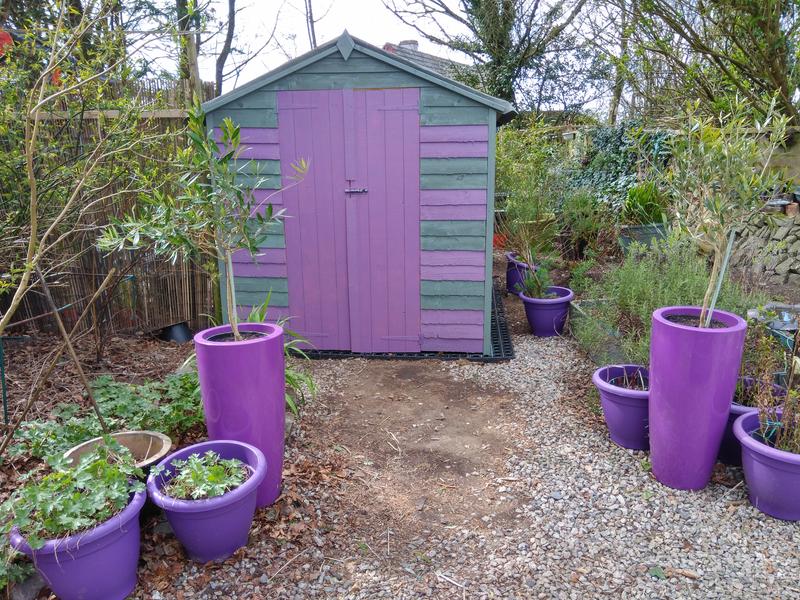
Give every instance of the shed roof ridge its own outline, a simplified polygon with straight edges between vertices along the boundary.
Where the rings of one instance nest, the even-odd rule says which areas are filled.
[[[202,108],[207,112],[211,112],[263,87],[273,82],[281,79],[325,57],[335,53],[341,53],[341,48],[352,45],[353,49],[418,77],[436,84],[491,108],[502,114],[506,114],[514,111],[513,105],[508,101],[494,97],[452,79],[407,59],[397,56],[352,36],[345,30],[341,35],[296,58],[291,60],[243,85],[204,103]]]

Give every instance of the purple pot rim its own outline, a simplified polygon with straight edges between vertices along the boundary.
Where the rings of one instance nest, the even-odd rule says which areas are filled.
[[[746,321],[740,316],[730,312],[717,309],[713,311],[713,319],[721,322],[727,326],[723,328],[701,328],[688,326],[671,321],[666,317],[679,315],[686,316],[695,316],[699,317],[702,311],[702,307],[692,306],[670,306],[657,309],[653,312],[653,321],[680,330],[712,335],[728,334],[745,330],[748,327]]]
[[[750,411],[741,415],[734,421],[733,428],[734,435],[743,447],[753,452],[769,459],[785,463],[800,468],[800,455],[771,447],[755,439],[751,434],[758,428],[759,422],[759,415],[758,411]]]
[[[519,255],[515,252],[509,252],[511,251],[505,253],[505,256],[508,261],[512,263],[518,268],[523,268],[527,269],[531,267],[525,262],[518,259]]]
[[[268,341],[283,335],[284,331],[282,327],[276,324],[270,323],[252,323],[248,322],[239,324],[240,331],[255,331],[267,334],[258,338],[236,341],[214,341],[209,338],[222,334],[231,333],[232,329],[229,324],[225,324],[200,331],[194,337],[194,343],[209,346],[224,346],[229,347],[234,346],[251,345]]]
[[[210,449],[223,445],[233,445],[246,448],[256,456],[256,465],[246,463],[254,470],[249,478],[240,486],[220,496],[206,499],[190,500],[176,499],[162,492],[157,481],[160,475],[150,474],[146,484],[148,494],[152,502],[164,510],[181,513],[202,513],[230,506],[251,493],[255,493],[266,475],[267,466],[266,459],[262,451],[250,444],[234,440],[213,440],[197,443],[177,451],[164,458],[157,466],[165,468],[176,458],[181,459],[193,453],[202,453],[206,448]]]
[[[107,520],[90,529],[70,535],[64,538],[48,539],[42,547],[34,550],[15,526],[10,533],[10,542],[11,546],[30,557],[36,555],[54,555],[60,552],[80,552],[82,546],[86,546],[114,533],[119,533],[125,525],[138,516],[145,502],[146,493],[143,489],[134,493],[132,499],[124,509]]]
[[[544,305],[556,305],[571,302],[575,297],[574,293],[570,288],[559,286],[549,286],[547,291],[554,290],[562,290],[567,292],[565,295],[554,298],[532,298],[525,295],[524,292],[519,292],[518,295],[523,302],[531,304]]]
[[[630,364],[616,364],[612,365],[606,365],[595,370],[592,376],[592,382],[600,390],[612,393],[619,396],[635,399],[645,400],[649,398],[649,390],[645,391],[639,390],[632,390],[611,384],[607,380],[603,378],[604,374],[611,368],[621,368],[626,369],[631,368],[643,370],[649,374],[648,368],[642,365]]]

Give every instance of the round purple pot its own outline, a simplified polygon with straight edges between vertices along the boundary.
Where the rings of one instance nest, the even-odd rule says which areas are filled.
[[[756,412],[758,408],[742,405],[736,402],[736,396],[734,396],[719,451],[718,456],[719,461],[732,466],[741,466],[741,456],[742,458],[741,446],[733,432],[733,424],[741,415],[751,412]],[[771,384],[773,389],[773,398],[783,398],[786,394],[786,390],[780,386],[775,384]],[[739,377],[739,385],[751,386],[754,380],[750,377]]]
[[[602,409],[611,440],[622,447],[635,450],[649,450],[648,429],[648,400],[649,392],[645,390],[633,390],[608,383],[626,375],[630,377],[638,377],[640,373],[648,380],[648,373],[645,367],[638,365],[612,365],[598,368],[591,378],[600,395]]]
[[[556,286],[550,286],[547,291],[558,296],[554,298],[530,298],[520,291],[518,295],[523,302],[527,319],[532,333],[539,337],[547,337],[560,335],[563,331],[569,311],[570,303],[574,297],[574,293],[569,288]]]
[[[759,416],[757,412],[747,412],[735,421],[733,431],[742,448],[742,465],[751,503],[762,512],[777,518],[790,521],[800,521],[800,455],[772,448],[757,439],[754,435],[759,429]]]
[[[700,317],[700,307],[665,307],[653,312],[650,354],[649,426],[652,472],[660,482],[672,488],[692,490],[702,489],[710,480],[728,417],[740,367],[747,322],[735,314],[717,310],[712,317],[725,326],[721,328],[700,328],[669,321],[670,316]]]
[[[519,288],[524,280],[529,269],[528,264],[517,259],[517,254],[508,251],[505,255],[507,259],[507,269],[506,273],[507,285],[507,292],[514,294],[518,294],[521,288]]]
[[[252,445],[232,440],[219,440],[195,444],[170,455],[158,465],[164,469],[160,474],[148,476],[147,491],[153,503],[163,509],[174,532],[191,559],[202,563],[223,560],[231,555],[239,548],[247,544],[250,529],[254,516],[259,486],[267,473],[267,462],[262,452]],[[172,462],[176,460],[186,460],[191,454],[202,454],[212,450],[224,459],[238,459],[251,468],[251,475],[242,485],[218,497],[199,500],[187,500],[177,499],[164,494],[162,490],[175,474]]]
[[[239,331],[260,332],[261,337],[239,341],[213,341],[212,337],[231,332],[229,324],[198,332],[194,338],[199,378],[208,434],[211,440],[235,440],[251,444],[263,452],[270,467],[258,492],[258,507],[273,504],[280,494],[281,488],[285,424],[285,366],[283,328],[267,323],[240,323]]]
[[[122,600],[132,593],[137,583],[137,570],[140,551],[140,534],[139,515],[146,499],[145,491],[135,492],[127,507],[118,514],[94,528],[65,538],[47,541],[42,548],[33,550],[16,529],[10,533],[11,546],[31,558],[50,589],[62,600]]]

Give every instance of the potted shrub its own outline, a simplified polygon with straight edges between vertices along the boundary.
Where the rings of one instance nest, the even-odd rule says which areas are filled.
[[[267,463],[263,453],[254,446],[231,440],[219,440],[196,444],[172,454],[154,468],[147,480],[147,491],[152,501],[164,511],[173,530],[191,559],[200,562],[224,560],[236,550],[246,544],[256,508],[258,488],[267,474]]]
[[[600,395],[602,410],[612,441],[625,448],[636,450],[649,450],[648,431],[648,394],[649,381],[647,368],[640,365],[625,364],[604,366],[594,372],[592,380]]]
[[[562,334],[569,312],[570,303],[575,294],[568,288],[553,285],[548,271],[549,261],[543,261],[534,269],[529,269],[519,289],[518,294],[524,305],[526,316],[532,333],[539,337],[548,337]]]
[[[776,398],[771,394],[759,394],[758,410],[744,414],[735,421],[733,431],[742,448],[742,465],[751,503],[762,512],[781,519],[795,521],[800,520],[800,424],[800,389],[791,386],[784,397]],[[788,382],[795,382],[794,375],[800,371],[800,335],[796,335],[791,357]]]
[[[257,256],[260,242],[282,217],[282,211],[274,212],[269,200],[281,189],[259,200],[240,173],[253,174],[250,163],[237,161],[240,151],[240,129],[228,117],[221,122],[218,145],[215,132],[206,131],[205,116],[200,106],[190,109],[188,128],[189,148],[182,154],[184,173],[180,193],[171,196],[159,191],[141,201],[135,213],[107,228],[100,242],[102,248],[114,250],[146,246],[175,260],[182,256],[217,257],[224,267],[224,302],[227,324],[200,331],[194,338],[198,371],[207,429],[210,439],[233,439],[253,444],[264,452],[271,467],[258,492],[258,506],[274,503],[280,493],[285,419],[285,364],[282,326],[270,323],[239,323],[232,256],[240,250]],[[297,185],[306,174],[309,165],[302,159],[293,165],[292,186]],[[264,187],[257,181],[253,188]]]
[[[742,366],[742,375],[738,380],[718,455],[718,460],[728,465],[741,466],[741,447],[733,432],[733,424],[741,415],[758,410],[758,406],[771,403],[773,399],[782,399],[786,393],[785,388],[773,382],[774,373],[782,367],[784,360],[780,343],[770,335],[764,323],[757,321],[749,323]]]
[[[621,220],[619,242],[623,251],[627,251],[630,245],[635,242],[650,247],[654,241],[666,238],[667,206],[663,196],[659,193],[657,185],[651,181],[646,181],[629,188],[621,213]]]
[[[140,548],[139,514],[145,501],[144,484],[136,478],[143,475],[127,451],[107,437],[106,445],[100,445],[81,457],[75,467],[68,467],[62,458],[52,464],[52,471],[37,481],[25,482],[3,505],[4,526],[9,532],[12,547],[28,556],[53,592],[63,600],[123,600],[134,590],[137,582],[137,570]]]
[[[507,260],[506,277],[506,289],[508,293],[518,294],[523,281],[527,275],[529,269],[529,265],[521,260],[516,252],[506,252],[505,256]]]
[[[770,115],[754,129],[746,106],[737,106],[733,114],[723,115],[717,122],[692,112],[688,115],[689,127],[672,138],[672,159],[668,168],[658,173],[660,188],[668,191],[680,225],[712,258],[712,266],[702,306],[675,306],[659,308],[653,313],[650,352],[650,390],[649,417],[652,472],[659,481],[676,489],[702,489],[710,479],[724,431],[736,385],[747,324],[741,317],[715,308],[738,230],[753,214],[763,208],[762,195],[778,188],[779,175],[768,167],[772,153],[785,139],[786,119]]]

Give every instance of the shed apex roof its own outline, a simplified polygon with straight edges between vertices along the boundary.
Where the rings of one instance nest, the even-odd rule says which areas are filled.
[[[301,56],[289,61],[281,66],[241,86],[203,104],[204,111],[210,112],[303,68],[327,56],[339,52],[346,61],[354,49],[403,71],[404,71],[469,98],[502,114],[512,113],[515,109],[508,101],[488,95],[413,62],[387,52],[351,36],[346,30],[338,37]]]

